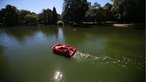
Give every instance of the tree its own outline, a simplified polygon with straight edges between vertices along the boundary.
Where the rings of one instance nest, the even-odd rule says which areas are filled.
[[[32,14],[27,14],[25,17],[26,26],[27,25],[37,25],[38,17],[35,13],[30,13]]]
[[[4,9],[0,10],[0,25],[3,24],[3,20],[4,14],[3,15],[3,10]]]
[[[58,20],[58,15],[56,11],[56,9],[57,8],[53,7],[52,20],[52,24],[56,24]]]
[[[89,5],[87,1],[88,0],[64,0],[63,7],[63,15],[62,20],[66,23],[75,23],[79,24],[82,23],[82,22],[85,18],[85,13],[88,9],[88,5]]]
[[[39,22],[42,24],[51,24],[52,22],[52,10],[48,8],[49,9],[43,9],[43,10],[39,15]]]
[[[87,20],[92,21],[94,21],[96,24],[97,18],[97,12],[100,7],[101,7],[99,3],[95,2],[94,5],[91,5],[91,2],[88,10],[86,13]]]
[[[0,23],[6,26],[10,26],[21,25],[36,25],[38,20],[38,15],[36,13],[28,11],[29,10],[17,10],[17,8],[15,6],[7,5],[6,8],[1,9],[0,12]]]
[[[38,15],[36,13],[32,12],[31,12],[28,10],[19,10],[19,24],[22,25],[37,25],[38,21]]]
[[[27,10],[19,10],[19,21],[20,25],[24,25],[26,22],[25,17],[26,19],[26,16],[31,14],[31,12]]]
[[[112,4],[108,3],[106,3],[103,7],[105,16],[104,19],[106,21],[113,21],[114,19],[112,12],[111,13]]]
[[[145,21],[144,16],[144,12],[145,6],[144,5],[145,1],[143,0],[112,0],[113,2],[113,4],[112,9],[111,9],[114,14],[115,17],[121,22],[137,23],[139,22],[144,24],[144,19]]]
[[[90,6],[89,10],[86,12],[86,16],[90,21],[94,21],[96,24],[97,22],[101,23],[101,22],[106,20],[106,14],[104,8],[101,7],[100,4],[99,5],[96,1],[94,4]]]
[[[3,21],[4,25],[9,26],[14,26],[18,24],[18,11],[16,7],[15,6],[7,5],[5,9],[3,9],[4,15]]]

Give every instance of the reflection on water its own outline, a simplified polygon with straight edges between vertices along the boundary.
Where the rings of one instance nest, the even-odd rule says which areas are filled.
[[[140,62],[136,60],[133,58],[129,58],[124,56],[118,57],[111,57],[104,55],[97,55],[99,56],[95,55],[97,56],[91,54],[85,53],[83,53],[79,51],[77,51],[73,56],[73,58],[79,62],[87,62],[88,61],[92,63],[93,64],[113,64],[118,65],[124,68],[128,68],[126,67],[131,64],[137,65],[135,66],[140,69],[140,68],[144,68],[144,66],[145,62]],[[140,56],[139,56],[140,58],[142,57]]]
[[[56,71],[54,74],[53,80],[54,78],[55,82],[58,82],[62,79],[63,75],[60,71]]]
[[[58,29],[58,36],[59,42],[64,43],[64,37],[63,30],[60,26]]]

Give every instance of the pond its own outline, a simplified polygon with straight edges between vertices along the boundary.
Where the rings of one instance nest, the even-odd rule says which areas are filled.
[[[145,80],[145,34],[144,30],[138,29],[129,28],[113,27],[103,26],[81,27],[71,27],[67,26],[63,27],[51,26],[44,26],[28,27],[22,26],[24,27],[20,27],[6,28],[0,29],[0,82],[144,82]],[[64,43],[76,47],[77,51],[71,58],[67,58],[53,53],[51,47],[58,43]]]

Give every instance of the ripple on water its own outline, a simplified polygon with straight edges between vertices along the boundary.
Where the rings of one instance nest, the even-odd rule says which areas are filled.
[[[144,60],[143,62],[138,61],[135,59],[131,57],[131,58],[123,56],[119,57],[120,56],[116,57],[111,57],[104,55],[100,55],[96,56],[91,54],[85,53],[83,53],[78,51],[74,54],[73,58],[79,62],[83,62],[88,61],[92,63],[93,64],[97,63],[96,64],[98,63],[99,65],[100,63],[105,64],[112,64],[119,65],[124,68],[127,68],[129,64],[130,65],[134,65],[138,68],[144,68],[144,62],[145,64]]]

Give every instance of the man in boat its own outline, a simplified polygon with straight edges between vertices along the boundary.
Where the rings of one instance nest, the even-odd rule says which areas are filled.
[[[69,52],[68,48],[65,48],[64,51],[64,53],[68,54]]]

